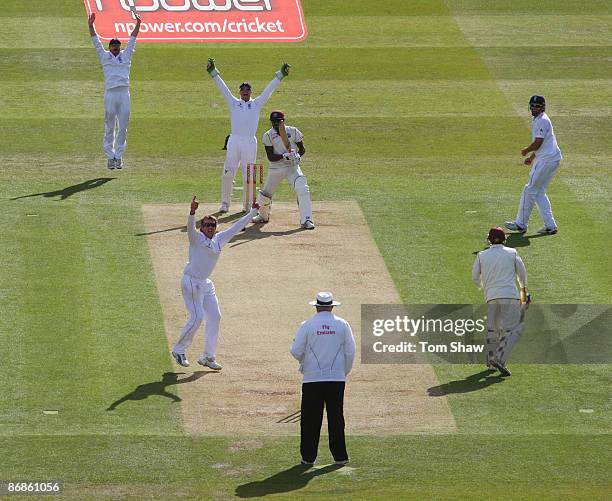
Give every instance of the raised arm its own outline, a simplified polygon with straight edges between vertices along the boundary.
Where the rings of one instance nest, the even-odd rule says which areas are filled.
[[[90,33],[92,40],[92,42],[101,62],[105,52],[105,51],[98,37],[94,27],[95,17],[95,13],[92,13],[88,19],[88,24]]]
[[[284,62],[279,71],[275,72],[275,76],[273,79],[264,90],[258,97],[253,100],[256,101],[262,106],[268,101],[272,94],[280,84],[281,80],[289,74],[290,65]]]
[[[141,19],[139,14],[135,13],[134,12],[134,17],[136,20],[136,24],[134,29],[131,34],[131,37],[136,37],[138,36],[141,24]]]
[[[256,214],[258,209],[254,207],[247,214],[237,221],[229,228],[217,234],[217,239],[219,244],[221,248],[225,245],[237,234],[247,225]]]
[[[228,105],[231,106],[237,99],[231,92],[221,77],[213,58],[209,58],[207,64],[207,71],[213,79],[214,82],[217,86],[221,92]]]
[[[196,228],[195,220],[195,216],[199,203],[196,198],[196,196],[194,196],[191,202],[189,215],[187,221],[187,228],[188,238],[190,243],[198,243],[198,231]]]

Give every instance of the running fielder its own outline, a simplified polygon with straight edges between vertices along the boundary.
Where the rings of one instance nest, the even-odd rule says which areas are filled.
[[[209,278],[216,265],[223,247],[247,225],[257,210],[257,204],[248,213],[226,230],[217,233],[217,219],[211,215],[204,216],[201,222],[200,230],[196,230],[195,217],[199,204],[194,195],[191,203],[190,212],[187,221],[187,228],[189,243],[189,261],[185,268],[181,283],[182,292],[186,307],[190,316],[182,330],[180,337],[172,349],[172,355],[177,363],[187,368],[190,364],[186,356],[186,351],[193,341],[194,336],[202,322],[205,321],[205,344],[203,354],[197,361],[200,365],[208,367],[214,370],[221,370],[222,366],[216,361],[215,354],[218,341],[221,316],[214,284]]]
[[[140,15],[134,13],[136,24],[125,50],[121,51],[121,41],[113,38],[109,43],[109,51],[104,49],[95,31],[94,25],[96,14],[92,13],[88,19],[89,28],[92,41],[102,65],[105,81],[105,95],[104,99],[105,111],[105,130],[103,142],[104,151],[107,157],[107,166],[110,170],[123,168],[123,155],[126,147],[127,131],[130,113],[130,101],[129,84],[131,63],[136,41],[141,23]]]
[[[487,367],[499,370],[502,376],[510,376],[511,372],[507,369],[506,364],[513,347],[520,337],[524,329],[524,310],[520,304],[528,305],[528,296],[526,292],[527,276],[524,264],[516,250],[505,246],[506,236],[502,228],[496,227],[489,230],[488,239],[491,244],[489,249],[479,252],[473,265],[472,278],[475,284],[484,291],[488,307],[488,330],[486,338],[487,358]],[[516,284],[517,278],[520,288],[520,294]]]
[[[306,178],[300,168],[300,159],[306,152],[303,142],[304,137],[300,130],[295,127],[284,125],[285,116],[282,111],[274,111],[269,115],[272,126],[263,136],[263,142],[270,165],[264,188],[258,195],[259,214],[252,221],[256,223],[265,223],[269,221],[272,197],[281,181],[286,178],[297,194],[300,217],[300,222],[303,228],[311,230],[315,228],[313,220],[310,193]]]
[[[280,70],[276,72],[274,78],[259,96],[253,99],[251,97],[251,85],[247,83],[242,83],[239,88],[240,99],[233,96],[226,84],[221,77],[213,59],[209,57],[207,65],[207,70],[222,94],[230,110],[231,133],[227,145],[227,150],[222,177],[220,213],[226,213],[229,209],[233,184],[239,166],[241,167],[245,186],[243,193],[243,207],[245,211],[249,211],[249,202],[246,198],[247,189],[246,184],[246,170],[247,164],[256,162],[257,148],[257,140],[255,136],[257,129],[261,110],[272,94],[280,84],[281,80],[289,74],[290,64],[283,63]]]
[[[545,225],[536,232],[543,235],[556,234],[558,230],[552,211],[551,204],[546,193],[547,188],[558,169],[562,156],[555,137],[552,124],[545,111],[545,97],[537,95],[532,95],[529,101],[529,108],[533,118],[532,129],[532,143],[520,151],[523,156],[530,155],[524,160],[525,166],[533,163],[528,182],[524,188],[520,200],[516,220],[504,223],[507,229],[523,233],[527,232],[529,218],[536,203]]]

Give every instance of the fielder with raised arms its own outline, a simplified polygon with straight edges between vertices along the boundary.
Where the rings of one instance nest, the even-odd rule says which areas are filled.
[[[213,59],[209,57],[207,65],[207,70],[222,94],[230,110],[231,133],[227,145],[227,150],[222,177],[220,214],[228,212],[231,200],[231,194],[235,177],[239,166],[242,170],[244,187],[243,196],[243,207],[245,211],[249,211],[249,202],[246,198],[247,189],[246,184],[246,172],[247,164],[256,162],[257,150],[257,141],[256,134],[261,110],[283,78],[289,75],[290,64],[283,63],[280,70],[276,72],[274,78],[259,96],[253,99],[251,97],[251,85],[245,82],[240,85],[239,90],[240,98],[234,97],[221,77]]]
[[[105,111],[105,130],[103,142],[103,148],[107,158],[107,168],[112,169],[121,169],[123,165],[123,155],[125,150],[127,138],[127,130],[130,114],[130,97],[129,88],[131,63],[137,37],[140,29],[141,21],[139,15],[134,13],[136,24],[125,50],[121,51],[121,42],[117,39],[110,40],[108,52],[104,49],[95,31],[94,24],[96,16],[94,12],[87,18],[92,41],[102,65],[105,81],[105,95],[104,99]]]
[[[216,362],[215,354],[218,341],[221,316],[214,284],[209,278],[217,263],[222,249],[226,244],[248,224],[258,208],[255,203],[251,210],[228,229],[217,233],[217,219],[211,215],[203,216],[199,232],[196,228],[195,214],[198,208],[199,204],[194,195],[190,208],[190,212],[187,221],[187,230],[189,242],[189,261],[185,268],[181,283],[182,293],[190,317],[181,332],[180,337],[172,349],[172,355],[177,363],[187,368],[190,364],[186,356],[186,351],[193,341],[194,336],[202,322],[205,321],[205,344],[203,354],[197,361],[200,365],[208,367],[214,370],[221,370],[222,366]]]
[[[264,188],[259,194],[257,202],[260,207],[258,215],[252,221],[256,223],[265,223],[269,221],[272,197],[281,181],[286,178],[297,194],[300,217],[300,222],[303,228],[311,230],[315,228],[313,220],[310,193],[306,178],[300,168],[300,159],[306,152],[303,142],[304,137],[301,131],[295,127],[284,125],[285,116],[282,111],[273,111],[270,116],[272,127],[263,136],[263,142],[270,165]]]
[[[546,193],[547,188],[558,169],[562,156],[555,137],[552,124],[545,111],[545,97],[538,95],[532,95],[529,101],[529,108],[533,118],[532,129],[532,143],[520,151],[523,156],[530,154],[524,161],[525,165],[533,165],[529,175],[529,179],[523,190],[520,200],[517,215],[515,221],[507,221],[505,225],[509,230],[526,233],[530,216],[536,203],[545,225],[536,232],[543,235],[551,235],[557,233],[557,225],[553,216],[551,204]]]

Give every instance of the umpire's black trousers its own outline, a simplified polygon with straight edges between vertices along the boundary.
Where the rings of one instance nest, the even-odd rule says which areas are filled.
[[[329,447],[335,461],[343,461],[349,459],[346,449],[344,429],[345,425],[343,410],[343,405],[345,382],[314,382],[302,384],[301,418],[301,437],[300,450],[303,461],[314,462],[317,456],[324,406],[327,411],[329,442]]]

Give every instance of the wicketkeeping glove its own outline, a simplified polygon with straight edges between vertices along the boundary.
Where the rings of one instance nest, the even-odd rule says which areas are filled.
[[[208,73],[213,77],[219,74],[219,73],[215,65],[215,61],[214,58],[208,58],[207,66],[206,68]]]
[[[276,72],[276,76],[281,80],[285,77],[289,75],[289,69],[292,67],[287,63],[283,63],[279,71]]]

